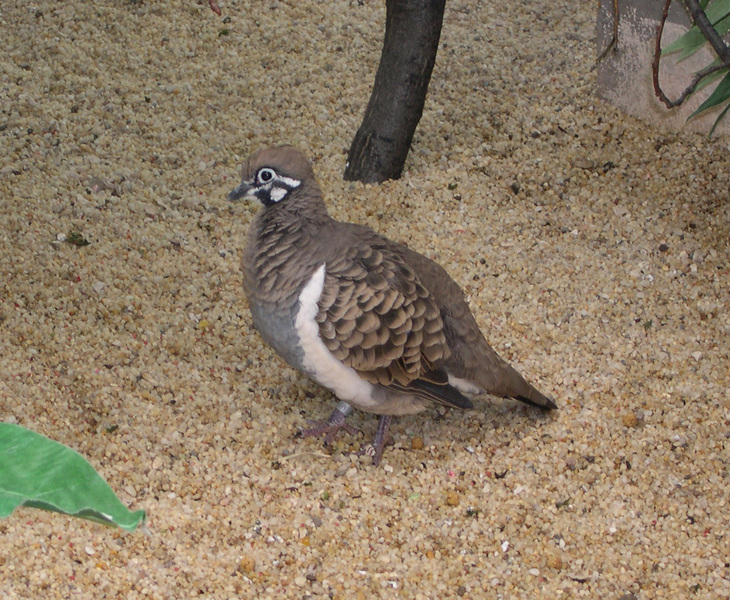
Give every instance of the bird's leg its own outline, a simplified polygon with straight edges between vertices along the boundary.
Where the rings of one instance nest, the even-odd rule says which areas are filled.
[[[385,444],[387,431],[392,420],[392,415],[382,415],[379,420],[374,439],[372,443],[359,453],[361,454],[365,454],[372,457],[374,466],[378,465],[382,457]]]
[[[341,401],[327,420],[323,422],[313,423],[314,426],[301,432],[301,437],[311,437],[326,434],[324,441],[325,446],[329,446],[333,441],[338,432],[343,429],[354,436],[359,430],[347,424],[345,420],[347,416],[351,413],[353,409],[348,403]]]

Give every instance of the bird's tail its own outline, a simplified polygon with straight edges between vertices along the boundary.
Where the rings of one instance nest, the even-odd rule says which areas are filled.
[[[558,408],[554,400],[526,381],[521,374],[492,351],[490,354],[492,359],[490,367],[473,372],[473,381],[488,394],[500,397],[513,398],[528,404],[549,410]]]
[[[529,388],[527,393],[523,393],[513,396],[516,399],[528,404],[549,410],[558,409],[557,405],[552,398],[544,394],[528,383],[525,382]]]

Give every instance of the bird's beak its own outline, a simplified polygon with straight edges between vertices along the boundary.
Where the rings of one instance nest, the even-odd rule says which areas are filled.
[[[255,188],[252,182],[242,181],[242,183],[228,194],[228,201],[237,201],[249,195],[249,192]]]

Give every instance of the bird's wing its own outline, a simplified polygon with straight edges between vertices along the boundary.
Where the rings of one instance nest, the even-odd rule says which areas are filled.
[[[316,318],[322,341],[336,358],[355,370],[362,378],[374,383],[402,388],[434,371],[436,364],[448,358],[450,351],[446,342],[440,310],[430,293],[421,283],[415,273],[389,245],[385,239],[379,244],[368,239],[368,243],[353,244],[327,262],[323,289],[319,302],[319,311]]]

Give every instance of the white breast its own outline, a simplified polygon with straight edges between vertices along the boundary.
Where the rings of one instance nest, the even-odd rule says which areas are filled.
[[[335,358],[320,339],[319,326],[315,320],[318,310],[318,301],[323,291],[326,264],[322,264],[303,289],[299,297],[300,307],[296,316],[295,325],[301,347],[304,353],[303,366],[311,377],[320,384],[329,389],[340,399],[352,404],[361,409],[365,410],[376,405],[372,397],[373,385],[359,377],[358,373]]]

